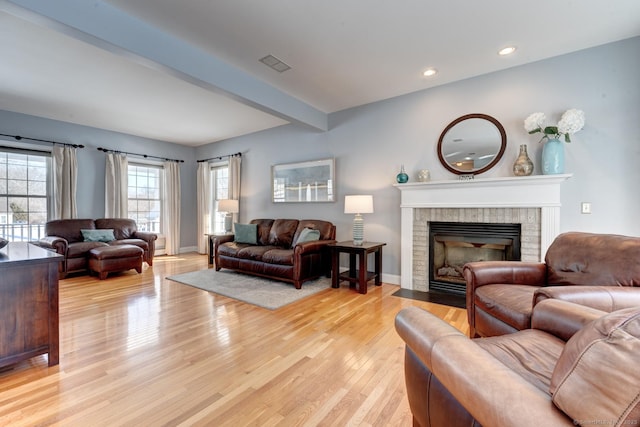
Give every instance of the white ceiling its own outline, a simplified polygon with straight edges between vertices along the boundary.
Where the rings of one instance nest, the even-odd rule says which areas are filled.
[[[58,0],[55,11],[48,10],[47,0],[0,0],[0,109],[96,127],[166,141],[195,146],[278,126],[293,121],[306,123],[296,110],[306,110],[320,115],[627,38],[640,35],[640,0],[543,0],[526,2],[509,0],[394,0],[266,0],[118,0],[94,1],[86,8],[73,7],[73,0]],[[180,64],[161,63],[163,58],[179,55],[170,42],[129,52],[127,42],[119,43],[117,29],[126,23],[137,23],[142,32],[152,30],[189,45],[203,56],[229,65],[236,76],[249,76],[241,88],[211,74],[198,76],[198,67],[180,69]],[[281,74],[257,61],[270,53],[292,67]],[[510,57],[498,57],[497,50],[512,43],[519,49]],[[433,78],[424,78],[421,73],[430,66],[440,72]],[[84,21],[101,24],[81,28]],[[278,100],[264,103],[265,97]]]

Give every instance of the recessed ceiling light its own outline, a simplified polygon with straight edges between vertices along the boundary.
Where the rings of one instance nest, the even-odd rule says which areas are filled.
[[[498,54],[502,56],[510,55],[516,51],[516,47],[514,46],[507,46],[498,51]]]
[[[428,68],[430,69],[425,70],[423,74],[426,77],[430,77],[435,75],[436,73],[437,75],[437,70],[433,68]]]

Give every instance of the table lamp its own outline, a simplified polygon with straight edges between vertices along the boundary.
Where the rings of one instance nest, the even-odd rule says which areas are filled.
[[[224,220],[224,228],[226,233],[230,233],[232,230],[232,213],[239,213],[239,201],[231,199],[223,199],[218,201],[218,211],[226,213]]]
[[[363,230],[364,228],[362,214],[374,212],[372,195],[347,195],[345,198],[345,205],[344,214],[355,214],[353,225],[353,244],[359,246],[363,244]]]

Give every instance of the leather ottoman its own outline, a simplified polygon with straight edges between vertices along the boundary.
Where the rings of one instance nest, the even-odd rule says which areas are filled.
[[[89,251],[89,270],[98,274],[100,280],[105,279],[109,272],[118,272],[131,269],[135,269],[138,273],[142,273],[142,265],[144,250],[138,246],[132,245],[118,245],[114,246],[105,246],[94,248]]]

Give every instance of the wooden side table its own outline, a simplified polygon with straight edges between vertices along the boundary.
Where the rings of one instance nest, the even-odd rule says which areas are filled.
[[[342,241],[327,246],[332,252],[332,287],[338,289],[340,281],[346,280],[353,284],[357,284],[359,293],[363,294],[367,294],[367,283],[374,278],[376,286],[381,286],[381,280],[382,248],[387,243],[371,242],[365,242],[361,245],[356,245],[351,241]],[[339,257],[340,253],[349,253],[349,270],[340,274],[339,269]],[[373,272],[367,270],[367,261],[369,253],[374,253],[375,263]],[[358,258],[358,264],[356,268],[356,255]]]

